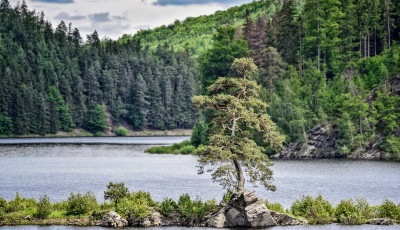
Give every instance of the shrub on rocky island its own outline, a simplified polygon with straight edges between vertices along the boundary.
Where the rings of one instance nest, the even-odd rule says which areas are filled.
[[[397,205],[392,201],[386,198],[383,203],[383,204],[379,206],[378,211],[380,217],[392,219],[396,221],[398,222],[396,223],[400,223],[400,202],[399,205]]]
[[[365,198],[358,198],[356,203],[352,199],[346,200],[341,200],[341,201],[336,207],[335,215],[337,219],[338,219],[340,223],[348,225],[357,225],[366,223],[367,220],[372,218],[375,216],[374,215],[373,211],[368,202]]]
[[[323,199],[324,198],[320,195],[315,198],[308,196],[303,196],[301,200],[296,200],[292,205],[290,209],[293,215],[303,217],[307,219],[310,224],[326,224],[333,223],[335,219],[335,210],[333,206],[328,201]]]
[[[70,196],[67,201],[67,210],[66,210],[68,215],[83,215],[88,213],[91,211],[95,210],[98,206],[98,204],[95,196],[93,192],[91,191],[90,191],[83,195],[80,193],[76,193],[78,194],[71,193]]]
[[[159,209],[160,213],[166,216],[170,216],[175,209],[176,211],[177,206],[176,202],[170,198],[165,198],[160,204]]]
[[[47,195],[43,195],[45,196],[39,198],[39,202],[37,204],[37,208],[35,216],[39,218],[44,219],[48,217],[51,213],[52,212],[51,208],[51,204],[48,196]]]
[[[93,226],[99,223],[103,216],[110,211],[115,211],[124,218],[142,223],[158,215],[174,224],[181,225],[196,226],[204,224],[208,216],[228,204],[232,196],[232,192],[226,192],[219,204],[215,199],[204,202],[198,198],[193,199],[187,194],[181,195],[177,201],[166,197],[160,204],[154,201],[148,192],[138,191],[125,194],[117,201],[106,202],[99,204],[93,192],[71,194],[66,201],[51,203],[49,198],[45,195],[38,200],[23,198],[17,193],[14,199],[7,202],[5,199],[0,198],[0,225],[18,225],[22,224],[39,225],[49,223],[65,225],[77,223],[84,226]],[[388,223],[400,222],[400,206],[387,199],[380,206],[370,206],[366,198],[343,200],[334,207],[320,195],[315,198],[308,196],[304,196],[294,202],[290,208],[285,211],[283,206],[277,202],[273,203],[265,201],[266,207],[272,211],[307,219],[309,224],[326,224],[337,222],[344,224],[364,224],[371,220],[386,220],[381,218],[386,218]]]
[[[266,207],[270,210],[280,213],[285,213],[284,207],[279,203],[277,202],[271,203],[267,200],[263,203],[265,203]]]
[[[158,204],[154,201],[152,199],[149,193],[142,191],[137,191],[139,192],[134,192],[130,194],[121,200],[118,204],[116,210],[119,213],[123,216],[127,217],[128,216],[133,216],[139,218],[143,218],[149,215],[150,213],[150,207],[157,207]]]

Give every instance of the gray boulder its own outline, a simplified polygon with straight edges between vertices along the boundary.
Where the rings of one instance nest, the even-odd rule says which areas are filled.
[[[144,227],[145,227],[164,226],[163,221],[164,218],[163,217],[159,212],[156,212],[152,213],[148,216],[143,219],[144,220],[138,221],[136,222],[138,223],[137,225]]]
[[[272,211],[270,211],[270,213],[272,217],[278,225],[284,226],[293,225],[301,225],[307,223],[304,221],[300,221],[302,220],[296,219],[297,218],[285,214],[279,213]]]
[[[185,224],[184,220],[179,218],[179,215],[175,212],[170,216],[169,217],[165,216],[158,212],[154,210],[151,210],[151,213],[147,216],[143,218],[140,218],[133,215],[130,215],[128,219],[129,226],[151,227],[162,226],[185,226],[189,224]]]
[[[120,227],[124,227],[128,226],[128,221],[124,219],[114,211],[110,211],[105,214],[102,219],[101,224],[102,227],[113,227],[115,228]]]
[[[394,224],[393,220],[384,218],[375,218],[377,219],[373,219],[367,222],[367,224],[376,225],[392,225]]]
[[[220,209],[216,212],[212,214],[206,223],[206,226],[218,228],[229,227],[261,227],[276,226],[277,224],[266,207],[264,203],[258,200],[254,193],[250,192],[244,192],[242,193],[235,193],[232,197],[228,204]]]

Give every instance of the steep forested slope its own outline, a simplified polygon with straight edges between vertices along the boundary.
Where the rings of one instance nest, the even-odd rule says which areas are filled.
[[[318,144],[321,140],[308,139],[314,136],[307,133],[317,126],[328,123],[333,128],[329,134],[334,141],[330,142],[332,150],[342,156],[354,152],[360,152],[378,148],[383,154],[388,153],[392,157],[400,158],[400,98],[390,81],[400,73],[400,48],[398,43],[400,39],[400,1],[378,0],[369,1],[359,0],[337,1],[306,0],[299,12],[299,1],[287,0],[271,19],[264,15],[256,19],[247,16],[241,32],[245,41],[233,34],[235,28],[219,29],[214,37],[214,45],[200,56],[199,77],[202,87],[202,93],[207,94],[207,86],[211,85],[218,77],[231,75],[229,65],[235,57],[246,57],[249,53],[259,68],[259,72],[254,77],[264,87],[260,97],[269,104],[268,113],[286,137],[286,142],[300,142],[314,146],[308,149],[319,148]],[[372,91],[376,92],[374,99],[369,100]],[[251,51],[246,53],[247,47]]]
[[[186,50],[192,55],[197,57],[211,47],[213,42],[213,35],[219,27],[230,25],[236,27],[240,26],[244,24],[246,15],[254,19],[261,17],[265,17],[267,19],[271,18],[280,7],[280,0],[261,0],[235,7],[233,7],[225,11],[219,11],[214,14],[208,16],[192,17],[188,18],[183,21],[176,21],[172,24],[167,26],[162,26],[154,29],[144,30],[140,31],[132,37],[126,36],[120,39],[122,43],[130,39],[139,40],[143,47],[149,46],[150,50],[155,50],[158,45],[162,45],[166,43],[170,45],[176,50]],[[299,1],[298,6],[302,5],[301,1]]]
[[[332,0],[328,1],[306,0],[303,9],[298,13],[295,0],[286,0],[281,9],[272,20],[263,20],[253,21],[249,17],[246,21],[243,35],[249,46],[253,51],[251,55],[260,69],[257,81],[265,87],[261,97],[270,104],[268,112],[281,129],[287,136],[287,141],[312,143],[316,140],[309,140],[307,136],[308,131],[326,121],[334,127],[333,134],[336,138],[332,147],[342,154],[348,154],[355,150],[365,150],[376,144],[380,144],[380,149],[400,157],[400,98],[395,92],[399,89],[391,89],[390,79],[400,74],[400,49],[399,45],[400,35],[400,2],[388,0],[350,0],[344,1]],[[373,89],[377,96],[372,100],[367,100]]]

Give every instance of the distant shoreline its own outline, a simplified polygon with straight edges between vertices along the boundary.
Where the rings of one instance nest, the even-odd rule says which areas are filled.
[[[0,146],[11,145],[29,145],[52,144],[86,144],[91,145],[100,144],[123,145],[170,145],[174,143],[178,143],[185,140],[187,140],[191,137],[187,135],[183,135],[177,136],[132,136],[118,137],[114,136],[106,137],[34,137],[0,138]]]
[[[42,135],[36,134],[22,135],[0,136],[0,140],[4,139],[17,138],[68,138],[75,137],[73,138],[84,137],[95,137],[95,135],[89,132],[82,129],[75,129],[70,132],[58,132],[55,134],[48,134]],[[187,129],[165,130],[151,130],[135,131],[128,129],[127,135],[123,137],[140,137],[173,136],[191,136],[192,129]],[[117,137],[116,133],[109,131],[104,132],[102,137]]]

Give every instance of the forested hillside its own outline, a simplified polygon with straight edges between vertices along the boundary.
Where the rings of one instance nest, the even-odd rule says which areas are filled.
[[[260,95],[269,105],[268,113],[287,137],[287,142],[307,142],[312,144],[315,140],[307,140],[307,132],[317,125],[327,122],[333,126],[334,148],[342,154],[348,154],[357,149],[363,151],[375,144],[380,145],[380,149],[400,157],[400,101],[399,88],[393,88],[390,79],[400,74],[400,2],[392,0],[348,0],[344,1],[334,0],[325,1],[315,0],[306,0],[303,9],[298,13],[296,0],[286,0],[281,9],[272,20],[261,20],[255,21],[247,17],[243,32],[243,36],[252,51],[251,55],[260,69],[257,79],[264,88],[264,92]]]
[[[224,11],[219,11],[214,14],[208,16],[190,17],[182,21],[177,20],[173,24],[166,26],[165,25],[154,29],[144,30],[140,31],[132,37],[125,35],[119,41],[122,43],[132,39],[140,41],[143,47],[149,46],[150,50],[155,50],[158,45],[163,45],[166,43],[170,45],[177,51],[187,50],[191,56],[197,57],[202,54],[208,49],[212,47],[213,40],[213,35],[219,27],[230,25],[230,26],[239,27],[245,23],[245,15],[255,20],[261,17],[269,19],[274,15],[281,5],[279,0],[261,0],[259,1],[254,1],[251,3],[231,8]],[[298,9],[302,6],[304,0],[299,0],[297,4]]]
[[[242,38],[238,38],[236,27],[220,28],[214,36],[214,45],[199,58],[199,77],[202,87],[201,93],[208,94],[207,87],[213,83],[218,77],[230,75],[230,65],[234,59],[250,55],[260,70],[254,77],[263,87],[260,97],[269,104],[268,113],[286,137],[286,142],[305,143],[313,146],[309,149],[318,148],[322,140],[308,139],[308,132],[317,126],[327,122],[332,129],[329,134],[332,140],[330,148],[342,155],[350,154],[355,151],[362,152],[372,148],[381,150],[396,158],[400,157],[400,99],[398,81],[392,78],[400,74],[400,2],[388,0],[352,0],[344,1],[334,0],[328,1],[306,0],[302,9],[298,10],[299,3],[294,0],[285,0],[283,5],[271,20],[267,15],[262,15],[254,21],[247,13],[242,31]],[[199,133],[197,125],[194,133]]]
[[[55,133],[60,130],[69,131],[76,127],[83,127],[89,130],[103,131],[105,124],[100,124],[100,130],[91,126],[97,122],[104,123],[104,119],[98,120],[95,115],[98,111],[110,113],[113,123],[128,122],[135,130],[156,129],[191,128],[197,118],[197,113],[192,109],[191,98],[196,93],[196,63],[185,52],[172,52],[168,46],[159,46],[154,53],[144,49],[134,42],[122,44],[110,40],[100,41],[97,32],[89,36],[85,45],[78,30],[62,22],[53,29],[51,24],[44,20],[44,15],[29,10],[25,3],[12,8],[7,0],[1,0],[0,9],[0,135],[20,134],[38,134]]]

